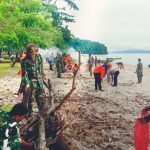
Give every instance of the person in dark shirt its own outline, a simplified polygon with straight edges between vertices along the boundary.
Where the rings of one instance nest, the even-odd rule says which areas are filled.
[[[26,116],[28,112],[28,109],[21,103],[17,103],[19,104],[14,105],[12,109],[9,113],[0,110],[0,117],[2,121],[1,120],[0,129],[0,150],[6,150],[4,149],[15,150],[20,149],[21,145],[22,146],[26,147],[26,149],[29,149],[33,147],[35,145],[31,142],[27,142],[21,138],[20,133],[19,122],[23,120]]]

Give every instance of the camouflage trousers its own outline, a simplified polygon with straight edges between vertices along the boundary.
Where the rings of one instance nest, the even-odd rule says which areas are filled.
[[[46,105],[46,98],[45,91],[42,85],[41,87],[37,81],[31,81],[30,86],[30,88],[28,92],[24,93],[23,100],[23,102],[27,107],[29,111],[29,114],[33,113],[32,112],[32,107],[34,102],[36,101],[36,102],[38,106],[38,108],[40,112],[45,111],[46,107],[45,109]]]
[[[61,68],[56,66],[57,68],[57,70],[58,76],[56,77],[61,78]]]

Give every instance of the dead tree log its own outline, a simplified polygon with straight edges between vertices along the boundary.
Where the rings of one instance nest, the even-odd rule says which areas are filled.
[[[39,125],[39,141],[38,145],[39,143],[38,150],[48,150],[48,148],[46,146],[45,131],[45,118],[42,118]]]
[[[75,83],[76,76],[75,78],[74,76],[72,83],[72,87],[70,91],[66,94],[59,104],[56,105],[53,103],[50,102],[54,99],[53,97],[52,90],[52,86],[50,80],[48,82],[49,93],[50,103],[48,111],[46,112],[47,114],[48,115],[52,113],[53,112],[57,111],[59,108],[60,110],[60,108],[67,99],[73,92],[76,88]],[[46,149],[47,145],[46,143],[45,128],[45,118],[44,118],[42,119],[41,120],[41,121],[39,125],[39,141],[38,150],[46,150],[47,148]]]

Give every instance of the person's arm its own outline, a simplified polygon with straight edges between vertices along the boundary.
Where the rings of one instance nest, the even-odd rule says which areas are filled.
[[[138,73],[139,69],[139,64],[138,62],[137,67],[135,73]]]
[[[23,146],[27,148],[32,148],[34,146],[34,142],[26,142],[25,140],[21,139],[21,146]]]
[[[22,74],[22,81],[25,86],[25,91],[26,91],[30,88],[29,79],[27,73],[27,69],[25,61],[23,61],[21,62]]]
[[[41,72],[43,80],[47,79],[46,78],[46,74],[44,73],[43,64],[43,59],[41,55],[39,53],[38,55],[41,61],[40,62],[40,67],[41,65],[40,69],[41,67]]]
[[[145,122],[149,123],[150,121],[150,115],[144,117]]]
[[[104,78],[105,74],[105,68],[103,66],[100,70],[100,79],[102,80]]]
[[[141,62],[141,70],[143,74],[143,64]]]
[[[18,96],[20,96],[20,95],[23,91],[23,82],[21,80],[20,86],[18,92]]]

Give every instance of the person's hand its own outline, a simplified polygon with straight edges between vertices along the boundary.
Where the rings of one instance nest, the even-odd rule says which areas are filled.
[[[47,80],[46,76],[42,76],[43,81],[46,80]]]
[[[18,97],[21,97],[21,92],[18,92]]]
[[[25,92],[28,92],[30,88],[30,85],[28,83],[25,87]]]
[[[138,118],[139,122],[142,124],[146,123],[145,119],[143,118]]]

